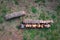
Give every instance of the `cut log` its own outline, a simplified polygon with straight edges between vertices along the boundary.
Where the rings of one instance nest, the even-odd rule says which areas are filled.
[[[10,14],[6,14],[4,18],[7,20],[14,18],[21,17],[19,16],[23,16],[27,13],[24,11],[20,11],[18,12],[14,12]]]
[[[36,20],[28,19],[24,19],[22,24],[24,25],[24,28],[47,28],[51,27],[51,23],[54,23],[53,20]],[[19,27],[22,28],[22,26]]]
[[[39,23],[37,24],[42,23],[53,23],[53,20],[34,20],[30,19],[27,19],[23,20],[23,23]]]

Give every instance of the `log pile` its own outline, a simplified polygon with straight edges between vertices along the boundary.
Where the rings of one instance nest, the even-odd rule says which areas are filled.
[[[29,19],[25,19],[24,21],[23,19],[23,24],[19,27],[28,28],[49,28],[51,23],[53,23],[53,20],[35,20]]]

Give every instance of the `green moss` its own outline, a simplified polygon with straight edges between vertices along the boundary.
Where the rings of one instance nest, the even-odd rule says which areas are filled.
[[[37,9],[36,8],[32,6],[31,9],[32,12],[35,13],[37,12]]]
[[[59,11],[60,10],[60,6],[59,4],[56,8],[56,11]]]

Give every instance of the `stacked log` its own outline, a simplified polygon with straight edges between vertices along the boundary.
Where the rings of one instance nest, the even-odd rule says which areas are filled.
[[[34,20],[30,19],[26,19],[22,21],[24,22],[22,23],[53,23],[53,20]]]
[[[49,28],[51,23],[53,23],[53,20],[34,20],[30,19],[27,19],[23,20],[24,29],[25,28]]]

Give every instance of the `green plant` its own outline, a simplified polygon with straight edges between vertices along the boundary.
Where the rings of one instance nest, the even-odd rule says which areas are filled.
[[[45,16],[44,13],[41,13],[38,19],[41,20],[39,19],[45,20]]]
[[[60,16],[60,5],[58,5],[55,10],[56,10],[58,16],[59,14]]]
[[[27,40],[27,38],[25,37],[23,37],[23,40]]]
[[[3,23],[3,17],[0,16],[0,23]]]
[[[32,30],[30,34],[31,39],[33,39],[35,36],[35,32]]]
[[[14,0],[14,2],[17,6],[19,4],[17,0]]]
[[[12,35],[12,32],[9,32],[9,35]]]
[[[5,6],[1,8],[1,9],[2,16],[6,16],[4,15],[9,11],[11,11]]]
[[[1,8],[1,12],[3,13],[7,13],[5,12],[8,11],[6,6],[5,6]]]
[[[20,26],[16,26],[16,27],[19,31],[20,27]]]
[[[52,17],[54,19],[57,17],[53,14]]]
[[[51,24],[50,30],[52,31],[56,29],[57,29],[56,23],[52,23],[54,24]]]
[[[1,28],[0,26],[0,31],[4,31],[4,26],[2,26]]]
[[[23,40],[27,40],[28,36],[27,38],[27,30],[25,30],[23,34]]]
[[[1,24],[4,20],[4,17],[9,10],[6,6],[2,7],[1,6],[1,11],[0,18],[0,22]]]
[[[35,3],[37,3],[41,2],[45,3],[45,0],[36,0]]]
[[[27,30],[27,31],[30,36],[30,40],[33,40],[35,36],[39,34],[39,30],[38,32],[36,28],[36,30],[34,29],[31,29]]]
[[[36,8],[32,6],[31,9],[32,12],[35,13],[37,12],[37,9]]]
[[[4,1],[1,1],[1,5],[3,2]]]

